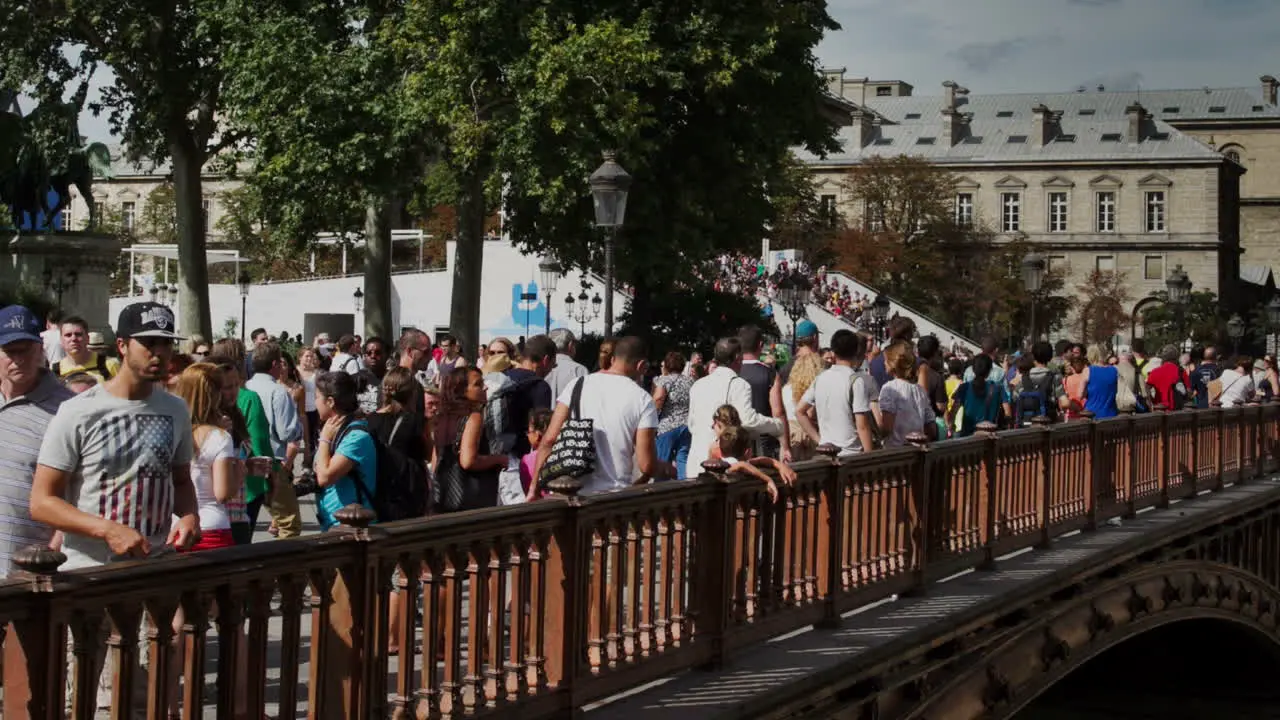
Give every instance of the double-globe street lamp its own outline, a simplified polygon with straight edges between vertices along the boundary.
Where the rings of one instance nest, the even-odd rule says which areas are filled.
[[[249,274],[245,271],[241,271],[237,278],[237,286],[241,298],[242,308],[240,326],[242,344],[245,340],[246,336],[246,316],[247,300],[250,290],[251,282]]]
[[[798,272],[788,272],[777,281],[777,298],[784,312],[792,323],[791,348],[794,354],[796,346],[796,327],[799,319],[807,316],[806,307],[812,297],[812,286],[809,280]]]
[[[1226,331],[1229,338],[1231,339],[1233,352],[1238,354],[1243,337],[1246,329],[1245,324],[1239,314],[1233,314],[1226,323]]]
[[[613,337],[614,263],[614,247],[617,230],[624,222],[628,192],[633,178],[616,162],[616,152],[606,150],[603,154],[604,162],[590,177],[589,182],[593,200],[596,226],[606,230],[605,245],[605,292],[604,305],[605,339]]]
[[[598,293],[589,298],[584,288],[576,298],[570,293],[565,297],[566,313],[570,320],[579,322],[580,326],[579,338],[585,335],[585,323],[599,316],[601,305],[603,301]]]
[[[1036,308],[1039,294],[1041,290],[1046,269],[1047,263],[1043,255],[1035,252],[1029,252],[1022,261],[1022,277],[1025,288],[1029,296],[1030,341],[1033,343],[1037,341]]]
[[[559,263],[549,259],[545,259],[539,263],[540,279],[540,286],[545,296],[545,332],[549,334],[551,329],[551,311],[553,295],[556,290],[559,278],[563,273],[563,269]]]

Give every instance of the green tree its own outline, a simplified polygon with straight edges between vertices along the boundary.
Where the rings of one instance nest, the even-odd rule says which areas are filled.
[[[89,109],[108,116],[112,128],[134,156],[171,161],[175,201],[180,274],[182,324],[186,331],[211,336],[206,242],[202,219],[202,169],[220,150],[237,141],[235,134],[220,132],[218,122],[223,84],[221,56],[227,40],[244,28],[228,26],[223,0],[120,0],[108,4],[72,3],[61,0],[0,0],[0,87],[27,87],[41,100],[61,100],[72,82],[84,82],[100,67],[110,68],[113,78]]]
[[[767,226],[771,249],[793,249],[798,250],[805,262],[813,267],[832,264],[838,259],[832,249],[834,241],[844,229],[843,219],[835,207],[825,205],[815,191],[813,173],[807,165],[793,157],[783,164],[775,184],[769,188],[769,198],[775,209],[775,219]]]
[[[165,182],[159,185],[148,194],[142,210],[136,234],[139,241],[160,244],[177,244],[179,236],[176,207],[176,197],[173,183]]]
[[[1156,354],[1165,345],[1172,344],[1181,348],[1185,340],[1189,338],[1196,344],[1214,343],[1220,341],[1222,322],[1218,299],[1212,291],[1199,290],[1191,293],[1185,306],[1177,307],[1167,302],[1167,291],[1159,291],[1151,295],[1155,300],[1144,305],[1141,310],[1142,333],[1149,353]]]
[[[668,293],[654,298],[647,323],[653,323],[643,328],[636,327],[634,315],[629,309],[621,317],[622,334],[633,334],[651,336],[650,356],[659,359],[668,351],[677,350],[684,352],[699,351],[708,354],[717,340],[736,333],[743,325],[756,324],[768,335],[781,336],[779,329],[773,319],[764,316],[756,298],[715,290],[710,285],[700,284],[677,293]]]
[[[510,237],[528,251],[553,254],[563,263],[599,271],[603,266],[601,234],[593,229],[587,178],[600,162],[600,150],[613,148],[634,179],[625,224],[618,241],[617,276],[634,289],[633,325],[645,331],[652,299],[675,290],[699,262],[727,251],[754,250],[777,214],[767,192],[788,166],[790,148],[801,144],[819,153],[836,149],[833,128],[821,113],[822,83],[812,51],[825,30],[835,28],[821,0],[743,6],[721,1],[692,5],[662,0],[521,4],[498,0],[409,0],[405,23],[395,28],[414,114],[442,140],[438,202],[455,206],[459,219],[452,325],[466,347],[473,347],[478,317],[483,221],[499,203],[506,207]]]
[[[394,0],[364,0],[340,4],[325,0],[227,0],[228,14],[242,28],[224,59],[227,81],[225,98],[236,126],[255,138],[249,184],[261,199],[254,225],[269,228],[268,245],[276,258],[304,249],[316,232],[356,233],[364,239],[365,304],[366,334],[392,337],[390,283],[392,226],[402,223],[405,207],[417,194],[436,146],[434,135],[406,122],[404,71],[396,66],[390,31],[405,22],[405,4]]]

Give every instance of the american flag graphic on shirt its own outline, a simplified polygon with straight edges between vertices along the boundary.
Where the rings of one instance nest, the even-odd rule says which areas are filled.
[[[122,414],[106,417],[99,430],[103,433],[105,468],[97,479],[100,516],[133,528],[145,537],[157,536],[170,526],[173,507],[172,464],[174,440],[174,419],[167,415],[141,414]]]

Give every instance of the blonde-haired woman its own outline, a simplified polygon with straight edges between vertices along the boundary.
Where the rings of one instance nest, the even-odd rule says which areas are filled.
[[[1118,410],[1116,401],[1119,382],[1119,372],[1115,365],[1105,364],[1106,358],[1102,345],[1093,344],[1088,347],[1086,355],[1089,364],[1083,372],[1085,410],[1092,412],[1096,420],[1118,416]]]
[[[936,413],[927,393],[916,381],[916,358],[913,345],[904,339],[891,343],[884,351],[885,367],[893,378],[881,388],[879,399],[881,432],[886,449],[906,445],[908,435],[922,431],[931,441],[937,437]]]
[[[797,419],[796,411],[801,399],[817,377],[826,367],[820,355],[814,352],[807,352],[796,357],[791,366],[787,381],[782,390],[784,408],[788,418],[793,462],[811,459],[814,454],[815,446],[812,439],[804,432]]]
[[[196,363],[186,368],[178,378],[174,393],[185,402],[189,410],[195,450],[190,469],[192,482],[196,495],[201,528],[201,540],[188,551],[195,552],[233,546],[231,519],[225,503],[237,497],[245,476],[245,467],[239,460],[227,420],[221,408],[222,379],[219,367],[211,363]]]

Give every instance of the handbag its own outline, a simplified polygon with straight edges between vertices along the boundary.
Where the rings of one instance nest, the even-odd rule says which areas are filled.
[[[465,415],[459,422],[453,443],[442,450],[435,481],[432,485],[431,505],[442,511],[451,512],[459,510],[463,503],[467,478],[460,464],[460,446],[467,419]]]
[[[593,472],[596,461],[596,451],[593,420],[581,418],[580,407],[581,396],[586,378],[581,378],[575,385],[571,395],[570,416],[562,425],[548,457],[542,468],[539,478],[539,486],[543,488],[550,479],[564,476],[578,478]]]
[[[527,498],[520,475],[520,461],[512,456],[509,460],[508,466],[500,471],[498,489],[500,505],[514,505],[526,502]]]

